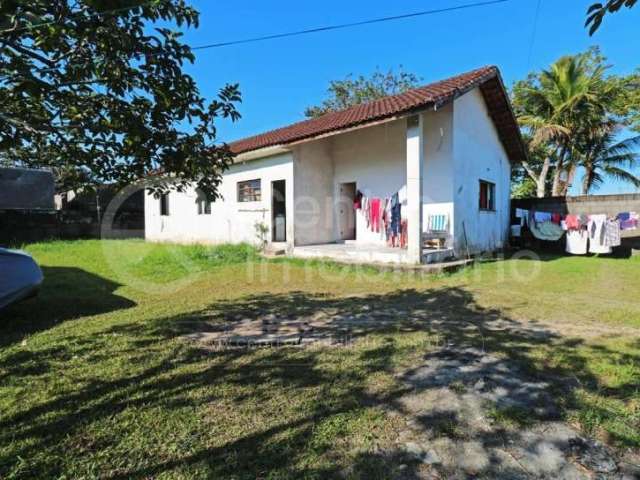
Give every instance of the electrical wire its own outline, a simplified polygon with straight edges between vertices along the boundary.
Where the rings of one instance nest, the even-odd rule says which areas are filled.
[[[199,50],[222,47],[241,44],[252,43],[267,40],[289,37],[355,27],[372,24],[405,19],[454,11],[493,5],[507,2],[510,0],[491,0],[489,1],[478,2],[452,7],[422,11],[399,15],[377,18],[354,22],[319,27],[297,31],[267,35],[236,40],[215,43],[191,47],[192,50]]]
[[[439,9],[427,10],[392,16],[382,17],[354,22],[332,25],[323,26],[309,29],[248,38],[195,46],[189,47],[194,51],[251,43],[268,40],[330,31],[386,22],[456,11],[467,9],[483,7],[505,3],[511,0],[488,0]],[[40,73],[45,73],[49,71],[56,71],[60,67],[52,67],[33,70]],[[159,0],[156,0],[133,7],[126,8],[131,9],[157,2]],[[121,11],[126,9],[111,10],[111,12]],[[73,64],[69,64],[65,67],[73,66]],[[99,14],[105,14],[109,12],[103,12]],[[146,59],[152,56],[146,55]],[[30,28],[37,26],[33,24]],[[37,24],[44,25],[47,23]]]
[[[527,72],[530,69],[533,51],[537,30],[539,14],[542,0],[537,0],[537,2],[534,19],[528,54],[527,65]]]

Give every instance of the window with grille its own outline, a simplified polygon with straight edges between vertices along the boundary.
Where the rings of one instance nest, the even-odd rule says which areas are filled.
[[[196,205],[197,203],[197,211],[198,215],[207,215],[211,214],[211,201],[209,201],[205,193],[199,190],[197,192]]]
[[[480,180],[479,199],[479,206],[480,210],[495,211],[495,184],[493,183],[482,180]]]
[[[238,182],[238,202],[252,202],[261,201],[261,179],[255,179],[246,181]]]
[[[161,194],[159,199],[160,213],[161,216],[168,216],[169,214],[169,194],[167,193],[163,193],[165,194]]]

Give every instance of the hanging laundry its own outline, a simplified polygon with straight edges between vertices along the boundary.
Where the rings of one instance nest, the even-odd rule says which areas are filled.
[[[580,228],[587,228],[589,223],[589,219],[590,219],[589,215],[583,214],[578,215],[578,216],[580,224]]]
[[[579,230],[571,230],[567,231],[566,238],[566,252],[571,254],[578,255],[583,255],[587,253],[589,236],[586,230],[581,229]]]
[[[528,224],[529,211],[524,209],[516,208],[515,213],[516,218],[520,219],[520,226],[524,226]]]
[[[580,228],[581,224],[580,217],[577,215],[567,215],[564,220],[565,226],[565,230],[577,230]]]
[[[354,209],[357,210],[361,209],[362,207],[363,193],[359,190],[357,190],[354,199]]]
[[[384,228],[383,232],[386,240],[388,240],[391,235],[391,212],[392,198],[387,198],[385,199],[384,220]]]
[[[558,225],[550,221],[546,221],[538,224],[533,223],[528,227],[534,237],[540,240],[551,241],[556,241],[560,239],[565,233],[563,229]]]
[[[635,212],[624,212],[619,214],[618,214],[617,218],[620,222],[620,230],[635,230],[638,226],[640,222],[640,216]]]
[[[589,239],[589,253],[606,254],[611,253],[611,247],[605,244],[605,229],[607,221],[607,216],[603,214],[599,214],[595,215],[590,215],[588,227]]]
[[[363,217],[365,221],[366,227],[369,228],[370,224],[369,225],[370,213],[370,205],[369,198],[365,196],[363,196],[361,203],[361,212]]]
[[[402,220],[401,223],[400,243],[400,247],[403,248],[407,248],[408,242],[408,225],[407,220]]]
[[[399,242],[400,229],[401,225],[401,204],[399,198],[399,194],[395,193],[391,198],[390,226],[390,234],[392,246],[396,246]]]
[[[616,219],[608,219],[605,225],[605,238],[604,242],[606,246],[612,247],[616,247],[621,245],[620,222]]]
[[[370,216],[369,224],[371,229],[376,233],[380,231],[381,215],[381,198],[370,198],[370,213],[369,218]]]
[[[534,224],[535,222],[535,213],[533,210],[529,210],[527,215],[525,224],[526,226],[530,226]]]
[[[534,211],[534,221],[538,224],[540,224],[546,222],[551,222],[552,220],[552,214],[548,212],[540,212],[536,211],[535,213]]]

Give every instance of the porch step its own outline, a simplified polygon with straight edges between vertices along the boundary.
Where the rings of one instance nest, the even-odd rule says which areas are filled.
[[[474,266],[474,259],[463,259],[461,260],[452,260],[444,262],[438,263],[433,263],[420,266],[422,271],[433,274],[452,273],[462,269],[466,267]]]
[[[423,250],[422,260],[424,264],[428,264],[441,263],[454,258],[454,251],[451,247],[447,249],[439,249],[431,251],[427,250]]]
[[[263,253],[264,256],[269,257],[281,256],[286,254],[286,248],[282,246],[278,245],[279,246],[273,245],[267,245]]]

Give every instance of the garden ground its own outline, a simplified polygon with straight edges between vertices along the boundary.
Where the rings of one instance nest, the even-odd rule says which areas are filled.
[[[489,261],[452,275],[433,277],[286,259],[261,261],[249,247],[195,247],[149,244],[139,241],[79,241],[33,244],[25,247],[42,265],[46,280],[39,296],[0,312],[0,478],[470,478],[547,478],[635,477],[640,441],[640,259],[549,257]],[[254,320],[268,324],[274,321],[321,322],[338,342],[334,345],[246,348],[209,344],[192,338],[227,324]]]

